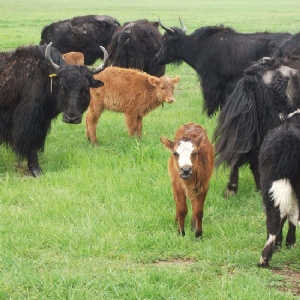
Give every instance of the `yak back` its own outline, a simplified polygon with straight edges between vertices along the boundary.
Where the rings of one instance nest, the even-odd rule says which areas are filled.
[[[103,53],[99,46],[107,48],[110,42],[115,29],[120,26],[120,23],[115,19],[109,16],[93,15],[89,15],[85,16],[80,16],[69,19],[58,21],[44,27],[42,31],[40,45],[49,44],[47,43],[53,42],[53,46],[62,53],[73,52],[82,52],[84,55],[86,65],[91,65],[95,62],[97,58],[103,58]]]
[[[245,70],[262,57],[269,56],[280,46],[293,35],[286,33],[272,33],[268,32],[242,33],[237,32],[231,28],[222,26],[209,26],[200,28],[196,30],[189,36],[184,36],[184,43],[180,46],[185,56],[184,60],[197,71],[202,86],[204,97],[204,109],[210,117],[220,108],[224,105],[226,98],[233,90],[237,81],[241,78]]]
[[[256,156],[255,152],[259,151],[263,139],[269,130],[281,124],[281,119],[294,110],[300,105],[300,89],[299,66],[300,58],[296,57],[292,59],[272,59],[264,60],[252,66],[245,71],[244,75],[238,82],[235,88],[227,100],[220,113],[217,126],[214,135],[217,159],[216,164],[218,167],[223,161],[232,167],[239,161],[243,160],[247,163],[251,158],[251,153]],[[283,66],[291,67],[295,71],[294,75],[291,74],[287,75],[278,70]],[[270,82],[265,76],[271,76]]]

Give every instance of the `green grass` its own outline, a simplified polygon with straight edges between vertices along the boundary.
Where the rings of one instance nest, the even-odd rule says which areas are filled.
[[[264,213],[260,195],[256,192],[249,168],[241,169],[239,195],[230,199],[224,199],[223,194],[230,170],[221,168],[213,174],[205,207],[203,227],[204,239],[196,242],[193,232],[186,230],[186,237],[178,237],[174,217],[175,210],[167,168],[168,153],[158,140],[163,135],[172,138],[176,129],[184,123],[192,121],[203,124],[211,138],[216,125],[216,117],[209,119],[202,111],[202,97],[195,71],[185,64],[179,66],[167,66],[167,74],[172,76],[181,75],[181,80],[176,89],[176,103],[157,109],[145,117],[142,141],[128,137],[123,115],[105,111],[100,120],[97,133],[101,144],[95,148],[86,141],[84,122],[79,125],[64,124],[60,116],[53,122],[44,153],[39,156],[44,175],[37,179],[23,175],[22,169],[18,168],[15,156],[10,149],[0,146],[0,237],[0,299],[167,299],[296,299],[290,291],[281,292],[281,287],[288,284],[283,277],[275,274],[270,270],[260,269],[256,267],[266,236]],[[183,1],[71,1],[10,0],[0,2],[0,51],[6,51],[15,47],[39,42],[41,29],[50,22],[87,14],[105,14],[115,17],[121,22],[143,18],[155,21],[159,15],[166,26],[179,26],[178,16],[182,18],[190,33],[198,27],[223,23],[243,32],[264,31],[299,31],[300,13],[299,1]],[[272,266],[279,269],[288,267],[299,271],[300,249],[296,247],[291,250],[283,250],[273,256]],[[185,223],[188,230],[191,218],[190,212]]]

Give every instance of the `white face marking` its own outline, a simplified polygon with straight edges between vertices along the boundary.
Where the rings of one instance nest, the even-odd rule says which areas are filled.
[[[299,218],[299,208],[297,199],[292,189],[292,187],[289,180],[287,179],[282,179],[274,182],[273,183],[269,191],[269,193],[272,198],[275,207],[279,206],[280,214],[281,218],[287,217],[295,226],[297,225]]]
[[[192,164],[190,157],[192,152],[194,149],[192,142],[188,141],[181,141],[179,144],[179,145],[176,150],[179,155],[178,164],[179,162],[179,167],[182,167],[187,165],[191,166]]]

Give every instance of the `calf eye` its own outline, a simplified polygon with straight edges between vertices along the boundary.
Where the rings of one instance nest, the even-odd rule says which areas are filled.
[[[178,152],[173,152],[173,154],[176,158],[177,157],[179,156]]]
[[[190,155],[194,158],[197,156],[198,152],[194,152]]]

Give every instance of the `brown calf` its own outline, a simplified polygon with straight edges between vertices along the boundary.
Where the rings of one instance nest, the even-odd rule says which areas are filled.
[[[131,136],[135,134],[140,138],[142,133],[142,118],[164,102],[171,103],[175,101],[173,94],[175,84],[179,82],[180,76],[173,79],[167,76],[163,76],[159,78],[138,70],[115,67],[111,66],[100,73],[94,75],[94,79],[101,80],[104,84],[103,88],[90,89],[91,98],[89,108],[86,117],[86,130],[87,138],[93,143],[97,143],[96,133],[96,129],[101,113],[106,109],[117,112],[124,113],[129,135]]]
[[[190,198],[192,206],[192,228],[195,229],[195,238],[202,237],[202,222],[205,198],[209,187],[209,181],[212,175],[214,166],[214,147],[210,142],[207,136],[206,130],[201,126],[194,123],[189,123],[180,127],[176,132],[174,142],[165,137],[161,137],[161,141],[166,148],[172,151],[168,166],[170,177],[172,181],[173,195],[176,206],[176,220],[179,226],[179,232],[183,237],[185,234],[184,224],[185,218],[188,212],[188,207],[186,201],[186,197]]]
[[[84,54],[80,52],[67,52],[69,53],[62,54],[62,55],[68,65],[69,64],[84,65]]]

